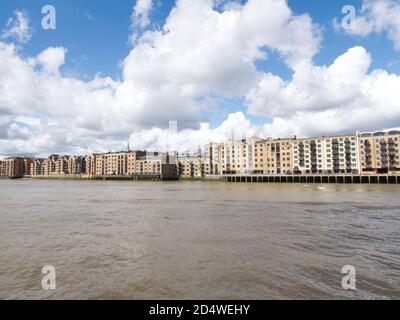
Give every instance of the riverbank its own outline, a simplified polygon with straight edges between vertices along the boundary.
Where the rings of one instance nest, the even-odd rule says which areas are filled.
[[[223,180],[227,182],[254,183],[297,183],[320,184],[400,184],[400,175],[351,175],[279,175],[268,176],[262,175],[235,175],[223,176]]]
[[[147,175],[125,176],[100,176],[78,175],[65,175],[63,176],[26,176],[22,178],[20,177],[0,177],[0,179],[24,179],[47,180],[90,180],[113,181],[196,181],[201,182],[220,181],[236,183],[275,183],[294,184],[298,183],[317,184],[400,184],[400,175],[273,175],[269,176],[263,175],[229,175],[223,176],[187,177],[165,178],[159,175]]]

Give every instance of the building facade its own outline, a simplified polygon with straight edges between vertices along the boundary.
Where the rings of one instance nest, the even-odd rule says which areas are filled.
[[[293,174],[293,140],[287,139],[278,139],[272,140],[272,139],[267,141],[259,146],[259,156],[263,154],[263,158],[261,157],[264,163],[261,163],[264,174],[271,174],[275,175],[288,174]],[[264,147],[264,149],[261,148]]]
[[[202,161],[203,163],[203,167],[204,175],[207,176],[216,176],[220,175],[220,161],[221,157],[220,150],[220,144],[216,143],[210,143],[205,146],[204,151],[204,156]]]
[[[177,161],[178,174],[180,177],[187,178],[199,178],[204,177],[205,173],[204,171],[205,163],[205,162],[209,162],[199,154],[197,155],[191,155],[185,154],[183,155],[179,155]]]
[[[129,151],[127,152],[121,152],[101,154],[92,154],[85,157],[86,173],[87,174],[92,177],[121,176],[156,176],[162,178],[175,178],[177,174],[175,159],[171,165],[170,157],[174,156],[167,153],[154,153],[142,151]]]
[[[129,176],[172,178],[179,176],[186,178],[199,178],[209,176],[244,175],[330,175],[352,174],[373,175],[386,174],[399,176],[400,170],[399,157],[400,131],[390,131],[388,132],[360,133],[346,135],[326,136],[313,138],[269,139],[263,139],[256,137],[246,140],[238,140],[230,139],[224,143],[208,143],[205,147],[203,153],[178,155],[177,152],[159,153],[152,153],[141,151],[114,152],[99,154],[90,154],[84,157],[52,154],[47,159],[13,158],[8,158],[0,161],[0,177],[49,176],[76,175],[86,175],[90,177]]]
[[[360,153],[361,171],[364,174],[398,174],[400,170],[399,157],[400,131],[392,131],[388,132],[362,133],[358,135]]]
[[[72,175],[76,175],[85,173],[86,167],[85,158],[81,156],[68,156],[70,155],[61,156],[53,154],[46,159],[38,158],[31,161],[30,167],[31,175],[34,176],[49,176]]]
[[[360,173],[360,167],[357,135],[344,135],[339,136],[299,139],[293,141],[293,174],[356,174]]]
[[[21,178],[25,176],[29,176],[31,173],[31,165],[32,159],[28,158],[21,158],[16,157],[12,158],[9,158],[5,159],[0,162],[0,177],[7,178]]]
[[[252,145],[243,140],[238,141],[233,139],[229,139],[226,143],[220,145],[220,171],[222,175],[229,174],[248,174],[252,172]],[[250,154],[250,157],[247,156]]]

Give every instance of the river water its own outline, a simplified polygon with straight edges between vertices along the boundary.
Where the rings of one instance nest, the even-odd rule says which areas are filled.
[[[88,181],[0,180],[0,299],[288,299],[375,299],[400,298],[400,187],[395,185],[332,185],[232,184],[220,182],[116,182]],[[356,290],[347,291],[342,288],[342,268],[347,264],[356,268]],[[43,290],[41,268],[45,265],[52,265],[56,270],[56,290]]]

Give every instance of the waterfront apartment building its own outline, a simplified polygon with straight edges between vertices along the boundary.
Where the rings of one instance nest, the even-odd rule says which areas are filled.
[[[31,174],[30,168],[31,166],[32,159],[28,158],[23,158],[16,157],[12,158],[9,158],[5,159],[0,162],[0,177],[15,178],[21,178],[23,177]]]
[[[71,175],[75,175],[84,173],[86,169],[85,166],[85,158],[81,156],[68,156],[70,155],[61,156],[54,154],[45,159],[39,158],[31,160],[30,169],[32,176],[48,176]]]
[[[218,176],[220,173],[220,161],[221,157],[220,152],[220,144],[216,143],[207,143],[204,149],[203,166],[204,175],[207,176]]]
[[[177,171],[175,163],[170,164],[169,157],[170,155],[167,153],[151,152],[147,152],[146,154],[141,156],[136,159],[136,169],[133,175],[146,176],[158,176],[162,178],[172,178],[177,176]]]
[[[55,154],[53,154],[48,157],[48,158],[44,160],[43,165],[43,173],[45,176],[56,175],[57,175],[57,171],[56,171],[59,155]]]
[[[40,176],[44,175],[44,163],[46,160],[47,159],[40,158],[36,158],[32,160],[31,167],[31,175],[34,176]]]
[[[95,164],[94,176],[122,176],[127,173],[128,163],[128,152],[109,152],[111,153],[99,154],[94,155],[95,159],[94,166]]]
[[[177,161],[178,175],[184,178],[197,178],[204,177],[205,173],[204,170],[205,162],[205,158],[202,158],[201,154],[191,155],[188,154],[178,155]]]
[[[261,164],[261,168],[258,163],[256,169],[257,172],[262,172],[265,174],[279,175],[284,174],[293,174],[293,144],[294,140],[290,139],[270,139],[261,144],[255,144],[259,148],[255,150],[256,152],[255,157],[258,155],[263,161]],[[264,170],[257,170],[258,169],[263,169]]]
[[[226,143],[220,146],[221,161],[220,164],[222,174],[288,174],[292,172],[292,140],[278,139],[274,140],[270,139],[265,140],[258,137],[252,137],[251,139],[238,141],[230,140]]]
[[[203,153],[177,155],[177,152],[161,153],[149,153],[142,151],[113,152],[101,154],[91,154],[84,157],[54,154],[45,159],[10,158],[0,161],[0,177],[47,176],[72,175],[83,174],[91,177],[124,176],[146,176],[168,178],[173,178],[180,176],[186,178],[197,178],[209,176],[244,175],[331,175],[350,174],[377,175],[381,174],[398,175],[400,171],[399,156],[400,131],[390,131],[388,132],[360,133],[317,137],[313,138],[263,139],[256,137],[246,140],[238,140],[230,139],[224,143],[215,143],[211,142],[206,145]]]
[[[293,173],[298,174],[342,174],[351,173],[356,174],[360,173],[360,168],[357,135],[345,135],[326,137],[298,139],[293,141]]]
[[[358,133],[361,167],[361,172],[364,174],[398,174],[400,170],[399,155],[400,131],[391,131],[387,132],[363,133]]]
[[[255,137],[248,140],[235,141],[231,139],[226,143],[220,146],[221,160],[220,164],[222,175],[236,174],[277,175],[308,174],[348,174],[352,173],[356,174],[360,172],[360,160],[357,134],[326,137],[312,138],[268,139],[262,139]]]
[[[89,176],[94,177],[119,176],[157,176],[161,178],[173,178],[177,176],[176,164],[174,163],[170,164],[170,157],[173,157],[173,154],[156,152],[156,153],[141,151],[128,151],[126,152],[113,152],[102,154],[92,154],[85,157],[86,168],[86,172]]]
[[[220,161],[220,171],[222,175],[229,174],[246,174],[251,173],[252,169],[252,144],[250,144],[246,140],[242,140],[238,141],[233,139],[229,139],[226,143],[220,145],[220,152],[219,150],[221,156]],[[250,157],[248,156],[250,153]]]

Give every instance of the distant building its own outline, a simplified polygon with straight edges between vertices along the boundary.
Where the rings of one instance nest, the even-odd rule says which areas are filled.
[[[170,155],[166,153],[153,153],[142,151],[129,151],[127,152],[120,152],[101,154],[92,154],[85,157],[86,169],[86,174],[92,177],[111,176],[157,176],[161,178],[174,178],[177,176],[176,163],[169,164],[169,159]]]
[[[34,158],[31,164],[31,175],[34,176],[40,176],[44,175],[44,163],[46,160],[47,159],[40,158],[36,158],[35,160]]]
[[[27,175],[31,175],[31,165],[32,159],[28,158],[23,158],[15,157],[13,158],[9,158],[5,159],[0,162],[0,177],[7,178],[21,178]]]
[[[361,170],[363,174],[398,174],[400,170],[399,157],[400,131],[392,131],[388,132],[362,133],[358,134],[360,152]]]
[[[294,139],[277,139],[275,140],[268,140],[262,144],[258,144],[259,147],[258,154],[256,149],[255,157],[259,156],[263,157],[263,166],[261,163],[261,168],[256,164],[255,170],[260,173],[281,175],[282,174],[293,174],[293,151]],[[262,146],[265,146],[263,151]]]
[[[229,139],[226,143],[220,145],[220,164],[220,171],[222,175],[227,174],[248,174],[252,172],[252,159],[248,157],[249,153],[252,153],[251,146],[246,140],[237,141],[233,139]]]
[[[301,174],[340,174],[351,173],[356,174],[360,173],[359,157],[357,135],[341,135],[339,136],[313,138],[306,138],[293,141],[293,172]]]
[[[400,171],[399,156],[400,131],[348,134],[327,137],[279,139],[264,139],[253,137],[247,140],[238,140],[230,139],[224,143],[217,143],[211,142],[205,145],[203,154],[200,149],[197,154],[179,154],[175,151],[166,153],[139,151],[126,151],[78,156],[52,154],[47,159],[13,158],[4,159],[0,161],[0,177],[18,178],[26,176],[48,176],[85,175],[92,178],[113,176],[118,177],[158,177],[164,179],[172,179],[179,176],[185,178],[198,178],[210,176],[243,175],[300,175],[361,174],[366,175],[383,174],[398,175]]]
[[[204,150],[203,165],[204,176],[216,176],[220,175],[220,163],[221,157],[220,148],[220,144],[216,143],[209,143],[205,146]]]
[[[204,177],[204,158],[202,158],[201,154],[190,155],[188,154],[180,154],[177,160],[177,164],[179,176],[186,178],[197,178]]]
[[[86,165],[85,158],[81,156],[73,156],[67,155],[61,156],[53,154],[46,159],[38,158],[32,160],[30,167],[32,176],[50,176],[71,175],[75,175],[85,173],[86,169]]]
[[[360,165],[358,147],[358,140],[356,135],[341,135],[341,136],[295,139],[262,139],[255,137],[248,140],[235,141],[231,139],[220,146],[220,156],[221,154],[220,166],[222,175],[236,174],[279,175],[304,174],[339,174],[352,173],[356,174],[360,172]]]

